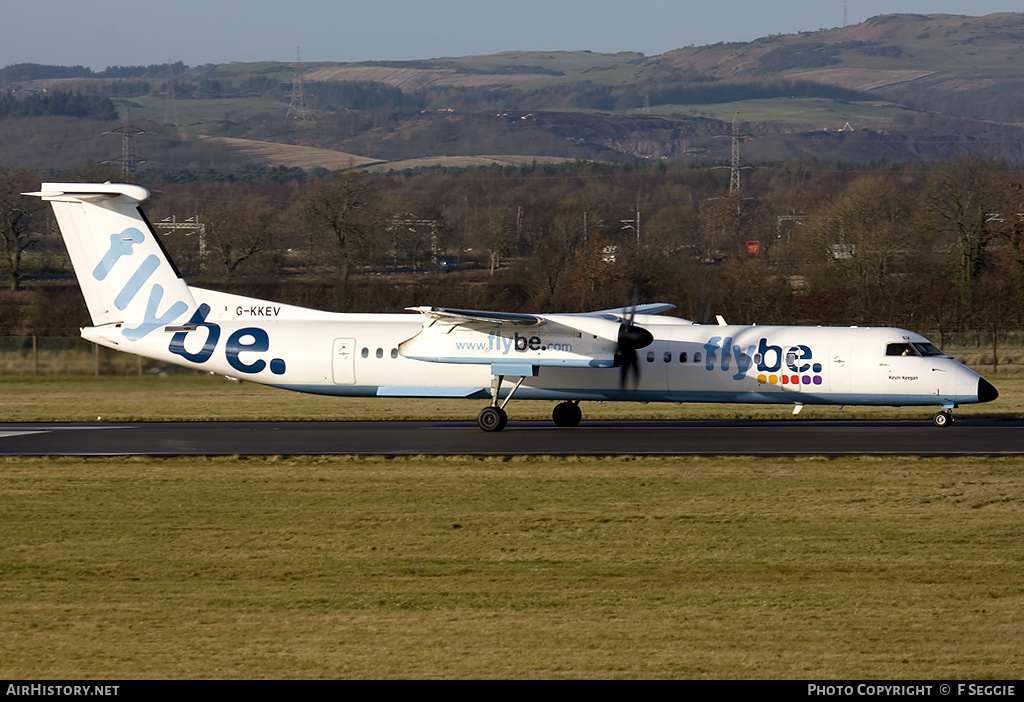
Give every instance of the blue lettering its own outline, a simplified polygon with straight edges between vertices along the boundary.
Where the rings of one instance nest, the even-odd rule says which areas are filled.
[[[719,348],[718,344],[721,340],[721,337],[716,336],[709,339],[709,340],[704,346],[706,353],[706,370],[711,372],[714,368],[715,358],[715,353]]]
[[[225,352],[229,365],[236,370],[245,373],[258,373],[266,368],[266,362],[260,358],[250,364],[243,363],[239,357],[242,352],[266,352],[269,348],[269,336],[263,329],[252,327],[241,329],[231,334],[227,340]],[[242,342],[247,336],[252,340],[246,343]]]
[[[781,369],[783,357],[781,348],[773,345],[767,345],[767,339],[762,338],[759,343],[757,351],[760,358],[757,368],[759,371],[770,372],[776,372]],[[769,364],[768,357],[768,353],[774,353],[774,360]]]
[[[791,348],[787,354],[787,367],[792,371],[798,373],[807,372],[811,367],[810,363],[800,364],[797,361],[804,360],[809,360],[813,357],[810,348],[806,346],[800,345]],[[798,350],[801,355],[797,355]]]
[[[157,310],[163,294],[162,285],[154,284],[151,290],[143,322],[140,326],[133,329],[126,329],[121,332],[123,336],[132,341],[140,340],[154,330],[172,321],[187,311],[188,305],[182,301],[177,301],[161,316],[157,317]]]
[[[733,346],[733,354],[737,364],[737,371],[733,377],[736,380],[740,380],[745,376],[747,369],[752,365],[752,356],[756,347],[751,344],[745,354],[740,346]]]
[[[212,355],[219,340],[221,330],[219,325],[205,321],[210,311],[210,306],[204,303],[199,306],[187,324],[199,327],[205,327],[207,331],[207,336],[203,346],[197,353],[192,353],[186,350],[184,343],[188,332],[184,331],[176,332],[172,337],[169,347],[169,351],[182,357],[191,362],[202,363],[208,360]]]
[[[122,256],[131,255],[134,244],[142,243],[145,239],[145,235],[137,228],[131,227],[118,234],[111,234],[110,239],[110,247],[103,257],[99,262],[93,272],[94,279],[101,281],[105,279],[114,265]]]
[[[136,295],[155,270],[159,267],[160,261],[159,257],[151,254],[144,260],[142,264],[132,276],[120,292],[115,299],[115,306],[120,310],[124,310]]]
[[[721,370],[725,371],[729,371],[730,368],[729,359],[731,351],[732,341],[733,341],[732,337],[726,337],[723,342],[722,349],[722,357]]]

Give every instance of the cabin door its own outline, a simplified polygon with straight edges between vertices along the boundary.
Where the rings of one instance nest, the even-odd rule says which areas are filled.
[[[333,340],[332,359],[333,383],[338,384],[355,384],[355,351],[356,347],[355,340],[350,338],[341,338]]]
[[[830,348],[826,368],[828,382],[830,391],[834,393],[849,393],[851,386],[851,373],[852,361],[851,350],[849,346],[836,346]]]

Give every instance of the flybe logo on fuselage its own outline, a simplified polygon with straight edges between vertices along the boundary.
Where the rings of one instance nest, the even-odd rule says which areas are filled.
[[[750,368],[755,368],[758,373],[757,379],[760,384],[801,385],[822,385],[821,364],[813,361],[813,353],[810,347],[802,344],[789,345],[785,347],[769,344],[767,338],[761,338],[756,345],[751,344],[744,348],[735,344],[732,337],[714,336],[703,345],[705,352],[705,370],[711,372],[717,369],[726,372],[734,371],[733,380],[743,380]]]
[[[266,330],[259,327],[246,327],[237,330],[229,335],[224,345],[225,358],[230,366],[236,371],[247,374],[259,373],[268,367],[274,375],[283,375],[287,369],[285,359],[273,358],[268,362],[258,355],[267,352],[270,347],[270,337]],[[204,329],[206,334],[202,347],[195,351],[189,351],[184,344],[189,331],[175,331],[169,344],[168,350],[190,362],[201,364],[209,360],[213,355],[219,344],[221,335],[221,325],[206,320],[211,308],[203,302],[189,319],[188,326],[195,330]],[[241,353],[247,353],[246,360],[241,357]]]
[[[515,352],[524,353],[530,351],[559,351],[572,352],[573,346],[569,343],[559,343],[545,342],[538,336],[522,336],[517,332],[510,336],[506,336],[497,331],[487,334],[486,340],[456,342],[456,349],[466,351],[495,352],[505,355]]]

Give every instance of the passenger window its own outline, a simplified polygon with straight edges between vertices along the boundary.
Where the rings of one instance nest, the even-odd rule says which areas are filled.
[[[376,356],[378,359],[382,359],[384,354],[383,349],[379,347],[376,351]]]
[[[363,358],[368,358],[369,354],[369,349],[366,347],[364,347],[361,352],[362,359]]]
[[[654,361],[655,359],[655,355],[653,351],[649,351],[647,354],[647,360],[649,363]]]
[[[672,358],[672,356],[671,352],[666,351],[664,354],[663,359],[665,363],[670,363]]]
[[[681,352],[680,355],[680,363],[686,363],[688,359],[688,354],[685,352]]]
[[[391,351],[391,355],[390,353],[392,359],[397,359],[399,354],[397,348],[393,348]]]
[[[700,363],[701,361],[701,353],[699,352],[695,352],[693,356],[693,362],[696,363]]]

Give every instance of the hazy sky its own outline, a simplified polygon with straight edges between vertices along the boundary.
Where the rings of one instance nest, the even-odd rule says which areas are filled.
[[[650,56],[683,46],[750,40],[763,36],[842,26],[844,18],[844,0],[532,0],[171,0],[157,3],[145,0],[2,0],[0,10],[0,66],[18,63],[84,65],[98,70],[113,65],[141,65],[180,60],[189,65],[238,61],[293,61],[299,47],[304,61],[403,60],[492,53],[509,50],[591,50],[597,52],[638,51]],[[880,14],[901,13],[982,15],[994,12],[1024,12],[1024,0],[845,0],[845,17],[850,25]]]

